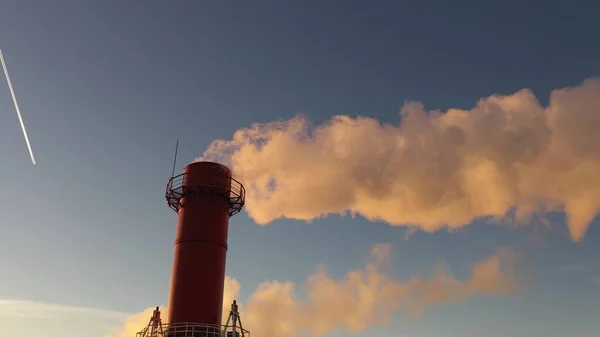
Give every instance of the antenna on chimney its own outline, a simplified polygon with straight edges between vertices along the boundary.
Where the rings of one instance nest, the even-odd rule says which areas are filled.
[[[178,151],[178,145],[179,141],[177,140],[174,159],[173,165],[171,178],[172,177],[174,177],[175,170],[176,166],[176,163]]]

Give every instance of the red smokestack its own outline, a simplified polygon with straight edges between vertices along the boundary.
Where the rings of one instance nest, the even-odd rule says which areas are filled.
[[[171,285],[168,309],[168,320],[169,324],[188,323],[215,325],[220,326],[222,322],[222,311],[229,217],[239,212],[244,204],[244,187],[232,177],[231,172],[226,166],[211,162],[195,162],[185,167],[183,174],[171,178],[167,187],[167,199],[169,206],[178,212],[178,223],[175,243]]]

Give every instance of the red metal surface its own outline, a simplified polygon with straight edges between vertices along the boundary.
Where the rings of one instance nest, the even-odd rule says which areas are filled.
[[[187,191],[180,200],[181,206],[179,210],[168,310],[168,320],[171,324],[185,322],[221,325],[222,312],[229,215],[228,212],[230,205],[227,199],[213,193],[206,189],[207,185],[218,185],[222,188],[229,189],[231,182],[231,171],[225,166],[210,162],[196,162],[185,167],[183,184]]]

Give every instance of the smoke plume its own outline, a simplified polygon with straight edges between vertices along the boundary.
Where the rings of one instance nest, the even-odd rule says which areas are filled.
[[[481,261],[472,268],[471,276],[465,280],[459,280],[453,276],[445,265],[441,264],[429,272],[416,274],[406,281],[399,281],[390,274],[390,246],[381,244],[374,247],[369,260],[364,268],[352,270],[340,279],[335,279],[328,275],[325,266],[320,266],[313,275],[309,276],[303,288],[307,293],[302,300],[296,296],[296,283],[289,281],[265,281],[251,294],[241,311],[243,326],[256,336],[267,337],[285,336],[294,337],[308,333],[313,336],[322,336],[329,333],[342,331],[352,333],[362,332],[375,325],[388,325],[393,318],[417,318],[426,308],[443,303],[458,304],[475,294],[503,294],[515,291],[519,284],[515,274],[516,255],[511,250],[500,250],[495,254]],[[110,337],[131,337],[146,325],[152,313],[151,308],[125,321],[125,328]],[[228,312],[231,301],[240,292],[240,285],[235,279],[228,277],[226,281],[226,297],[223,310]]]
[[[306,118],[298,116],[289,120],[256,125],[236,131],[232,140],[215,140],[199,160],[214,160],[231,165],[237,176],[243,178],[247,191],[247,209],[249,216],[259,224],[265,225],[281,217],[308,221],[330,214],[359,214],[372,221],[383,221],[396,226],[412,226],[430,232],[446,227],[455,228],[463,226],[480,217],[502,218],[514,210],[517,220],[524,221],[536,213],[561,210],[566,213],[569,231],[574,242],[583,239],[587,228],[600,209],[600,79],[593,77],[574,87],[553,90],[548,107],[542,107],[530,89],[524,89],[508,96],[495,95],[479,100],[472,110],[426,111],[421,103],[407,102],[400,111],[401,122],[397,125],[383,124],[372,118],[363,117],[335,116],[325,124],[312,128]]]
[[[292,282],[271,281],[262,283],[247,301],[243,319],[254,335],[267,337],[284,336],[297,336],[306,333],[316,337],[335,332],[359,333],[375,325],[388,326],[393,318],[416,318],[428,307],[445,303],[456,304],[475,294],[499,294],[513,292],[517,287],[517,281],[514,275],[515,254],[508,250],[503,250],[473,266],[471,277],[463,282],[453,277],[446,266],[440,265],[429,273],[421,273],[404,282],[397,280],[388,272],[389,264],[389,245],[374,247],[370,260],[364,268],[350,271],[342,279],[336,280],[329,276],[324,266],[320,266],[315,273],[308,278],[304,288],[308,294],[303,301],[295,296],[296,285]]]

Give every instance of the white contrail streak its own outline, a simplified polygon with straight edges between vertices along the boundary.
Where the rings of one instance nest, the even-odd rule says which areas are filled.
[[[0,49],[0,61],[2,65],[4,72],[9,88],[19,120],[23,133],[29,152],[33,165],[36,165],[36,162],[34,156],[29,139],[27,133],[17,101],[9,74],[7,68],[3,55]]]

